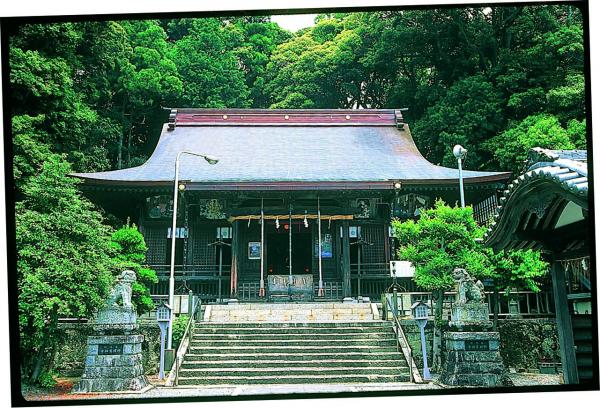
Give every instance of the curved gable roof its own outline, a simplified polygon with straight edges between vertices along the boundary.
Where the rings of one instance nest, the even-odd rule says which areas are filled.
[[[192,185],[261,184],[325,183],[351,186],[366,183],[374,187],[391,188],[395,181],[411,184],[433,183],[437,184],[454,183],[458,177],[458,170],[432,164],[421,155],[413,141],[409,128],[404,124],[399,111],[387,110],[197,110],[186,109],[171,113],[170,122],[164,125],[159,141],[151,157],[141,166],[114,171],[73,174],[92,184],[161,184],[173,181],[175,157],[179,151],[186,150],[218,157],[219,163],[211,166],[200,158],[189,155],[181,155],[180,179]],[[476,183],[508,180],[509,173],[463,171],[465,183]]]
[[[568,202],[573,202],[585,210],[588,210],[588,180],[587,157],[583,151],[578,151],[571,154],[563,152],[559,155],[557,151],[535,148],[530,153],[530,157],[534,157],[542,161],[532,164],[527,171],[509,184],[499,202],[494,220],[484,237],[484,243],[497,250],[516,248],[541,248],[540,242],[518,235],[526,231],[540,233],[554,229],[562,211]]]

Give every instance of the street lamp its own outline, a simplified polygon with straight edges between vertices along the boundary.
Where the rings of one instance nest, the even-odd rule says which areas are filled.
[[[423,358],[423,380],[431,380],[431,376],[429,370],[427,362],[427,357],[425,336],[424,329],[427,324],[428,318],[428,310],[429,306],[421,301],[416,301],[411,307],[413,318],[416,322],[420,329],[421,342]]]
[[[463,180],[462,171],[462,162],[466,157],[468,151],[459,145],[455,145],[453,149],[453,154],[457,159],[458,163],[459,177],[460,195],[461,201],[461,207],[463,208],[465,207],[464,192]]]
[[[178,192],[181,187],[179,185],[179,176],[180,158],[182,154],[187,154],[204,158],[211,166],[219,162],[218,158],[189,151],[179,151],[176,157],[175,166],[174,185],[173,206],[173,210],[171,234],[171,253],[170,266],[169,289],[169,305],[174,305],[174,288],[175,282],[174,278],[175,260],[176,227],[177,215]],[[168,349],[172,349],[172,335],[173,313],[171,313],[169,322],[168,339]]]
[[[171,319],[172,312],[170,306],[163,302],[157,307],[156,312],[156,318],[161,332],[160,349],[159,374],[159,378],[160,380],[164,379],[164,368],[165,348],[165,344],[166,330],[168,326]]]

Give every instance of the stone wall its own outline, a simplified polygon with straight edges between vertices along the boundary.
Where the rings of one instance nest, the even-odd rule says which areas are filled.
[[[555,320],[551,319],[501,319],[498,323],[498,330],[500,334],[500,352],[505,366],[518,369],[533,370],[538,369],[538,361],[547,360],[554,362],[560,362],[560,353]],[[401,323],[406,336],[410,344],[417,365],[422,371],[422,357],[419,328],[413,320],[403,320]],[[431,320],[425,328],[426,343],[428,358],[428,363],[431,368],[432,361],[431,356],[433,344],[433,324]]]
[[[531,370],[538,369],[538,362],[542,361],[560,363],[560,349],[556,324],[555,319],[508,319],[499,321],[498,328],[501,340],[500,350],[505,366],[518,369]]]
[[[55,369],[61,376],[70,377],[79,377],[83,372],[85,365],[85,361],[87,354],[87,336],[97,334],[92,329],[92,325],[88,323],[66,323],[59,326],[63,329],[63,341],[54,361]],[[156,322],[140,322],[139,334],[144,334],[144,341],[142,345],[143,367],[146,375],[152,375],[157,373],[158,369],[160,350],[160,330]]]

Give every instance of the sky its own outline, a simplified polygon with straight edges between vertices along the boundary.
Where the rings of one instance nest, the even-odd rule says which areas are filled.
[[[292,32],[296,32],[300,29],[314,25],[314,19],[318,14],[296,14],[294,15],[274,15],[271,17],[271,21],[276,22],[279,26]]]

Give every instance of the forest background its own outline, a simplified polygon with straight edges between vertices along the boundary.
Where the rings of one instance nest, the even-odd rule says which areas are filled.
[[[151,282],[153,275],[140,264],[146,247],[134,227],[113,231],[125,222],[104,213],[82,197],[70,172],[104,171],[143,164],[155,146],[170,107],[243,108],[409,108],[404,114],[419,150],[433,163],[455,167],[451,147],[459,143],[469,150],[466,169],[521,171],[529,148],[537,146],[556,149],[586,148],[584,49],[583,19],[578,7],[563,5],[536,5],[429,9],[325,14],[317,15],[314,26],[292,33],[281,28],[267,16],[69,22],[13,26],[9,36],[9,110],[11,117],[13,169],[16,225],[18,305],[22,375],[36,383],[52,378],[51,361],[59,343],[58,316],[89,316],[101,303],[115,273],[126,263]]]

